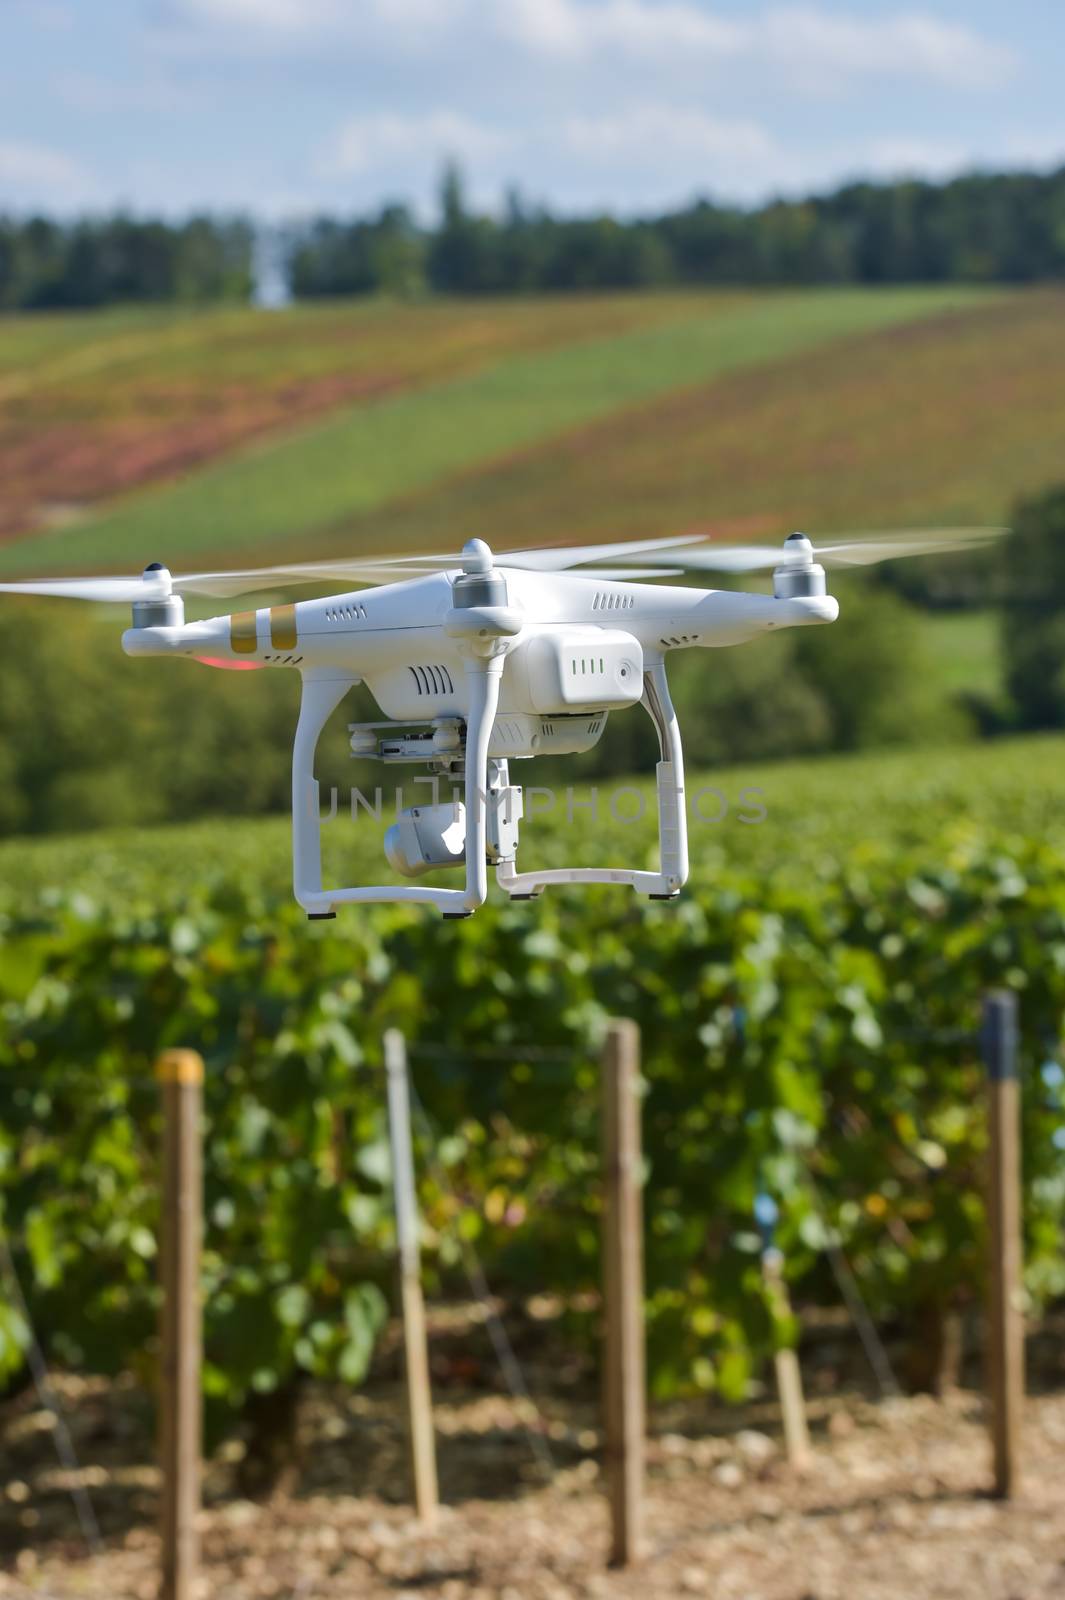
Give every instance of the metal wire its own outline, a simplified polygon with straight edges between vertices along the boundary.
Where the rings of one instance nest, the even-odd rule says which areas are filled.
[[[828,1224],[818,1188],[807,1164],[805,1177],[814,1207],[821,1223],[825,1240],[825,1250],[836,1282],[855,1327],[883,1397],[897,1397],[901,1391],[886,1350],[864,1301],[856,1278],[840,1242],[838,1232]]]
[[[100,1554],[104,1547],[99,1525],[89,1494],[83,1483],[79,1481],[81,1470],[69,1428],[59,1400],[52,1386],[46,1361],[36,1335],[6,1234],[0,1232],[0,1271],[6,1280],[9,1293],[25,1324],[29,1338],[26,1357],[41,1406],[52,1415],[54,1422],[52,1431],[58,1457],[63,1470],[71,1476],[70,1493],[82,1532],[91,1554]]]
[[[542,1421],[542,1415],[532,1398],[521,1367],[502,1321],[495,1307],[488,1282],[475,1247],[458,1229],[453,1229],[471,1291],[484,1309],[488,1333],[504,1380],[513,1398],[522,1404],[521,1423],[532,1453],[547,1483],[555,1477],[556,1465],[545,1436],[531,1427],[527,1417],[530,1410]],[[412,1109],[420,1130],[428,1145],[428,1165],[435,1183],[461,1206],[461,1200],[436,1152],[436,1141],[433,1127],[415,1086],[412,1075],[408,1074]]]
[[[466,1064],[472,1061],[486,1064],[531,1061],[570,1063],[575,1059],[575,1050],[518,1046],[507,1047],[502,1046],[487,1050],[479,1049],[467,1051],[426,1043],[408,1045],[408,1058],[428,1061]]]

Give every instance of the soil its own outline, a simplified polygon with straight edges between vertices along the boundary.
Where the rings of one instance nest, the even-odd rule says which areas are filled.
[[[607,1570],[608,1528],[595,1388],[586,1369],[557,1360],[526,1371],[538,1405],[493,1393],[495,1374],[476,1352],[460,1361],[434,1356],[435,1414],[443,1504],[434,1528],[421,1527],[409,1509],[401,1388],[392,1345],[371,1385],[358,1392],[313,1385],[305,1394],[291,1481],[264,1504],[234,1496],[242,1445],[234,1440],[217,1452],[206,1472],[201,1597],[209,1600],[559,1600],[588,1596],[648,1600],[703,1595],[724,1600],[1030,1600],[1065,1594],[1065,1393],[1052,1390],[1027,1400],[1021,1492],[1009,1505],[989,1498],[989,1448],[981,1398],[975,1391],[874,1401],[838,1366],[815,1361],[806,1371],[814,1455],[805,1472],[788,1466],[772,1400],[724,1409],[703,1401],[652,1409],[648,1450],[645,1554],[633,1570]],[[153,1600],[158,1591],[157,1476],[151,1460],[151,1403],[132,1380],[54,1379],[79,1466],[71,1472],[57,1464],[55,1420],[30,1390],[7,1402],[0,1414],[3,1449],[0,1497],[0,1597],[4,1600]],[[87,1489],[100,1529],[100,1547],[90,1553],[69,1494],[75,1484]]]

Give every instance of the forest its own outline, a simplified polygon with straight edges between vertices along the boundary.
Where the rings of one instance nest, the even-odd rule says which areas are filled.
[[[242,302],[254,297],[259,250],[277,260],[289,294],[300,299],[383,293],[402,296],[492,294],[688,285],[768,285],[922,283],[1032,283],[1065,276],[1065,168],[1049,173],[972,173],[941,183],[907,179],[884,183],[854,182],[819,197],[774,199],[751,209],[699,197],[686,207],[654,217],[558,216],[511,188],[498,215],[479,213],[468,205],[461,172],[452,164],[442,175],[438,221],[427,226],[398,200],[367,216],[320,216],[264,230],[250,218],[193,217],[181,223],[119,214],[65,221],[0,213],[0,310],[96,306],[126,302]]]

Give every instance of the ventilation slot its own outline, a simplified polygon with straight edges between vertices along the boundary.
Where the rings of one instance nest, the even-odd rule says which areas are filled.
[[[430,697],[438,697],[454,694],[454,687],[450,672],[445,665],[430,665],[418,666],[410,665],[408,669],[414,680],[419,696]]]
[[[665,648],[686,646],[697,643],[699,636],[685,634],[678,636],[662,637],[659,642]]]
[[[357,603],[349,606],[329,608],[325,614],[325,618],[328,623],[336,623],[366,620],[368,615],[365,605]]]

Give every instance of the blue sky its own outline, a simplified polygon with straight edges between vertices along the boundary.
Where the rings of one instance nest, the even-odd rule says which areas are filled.
[[[683,203],[699,192],[746,201],[827,186],[855,174],[948,174],[973,166],[1045,168],[1065,160],[1065,5],[983,0],[815,0],[741,4],[736,0],[0,0],[0,210],[37,208],[59,213],[112,207],[178,214],[194,207],[249,210],[273,218],[319,210],[364,210],[391,196],[408,199],[428,216],[445,156],[460,159],[477,203],[496,206],[508,180],[563,213],[605,206],[630,214]]]

